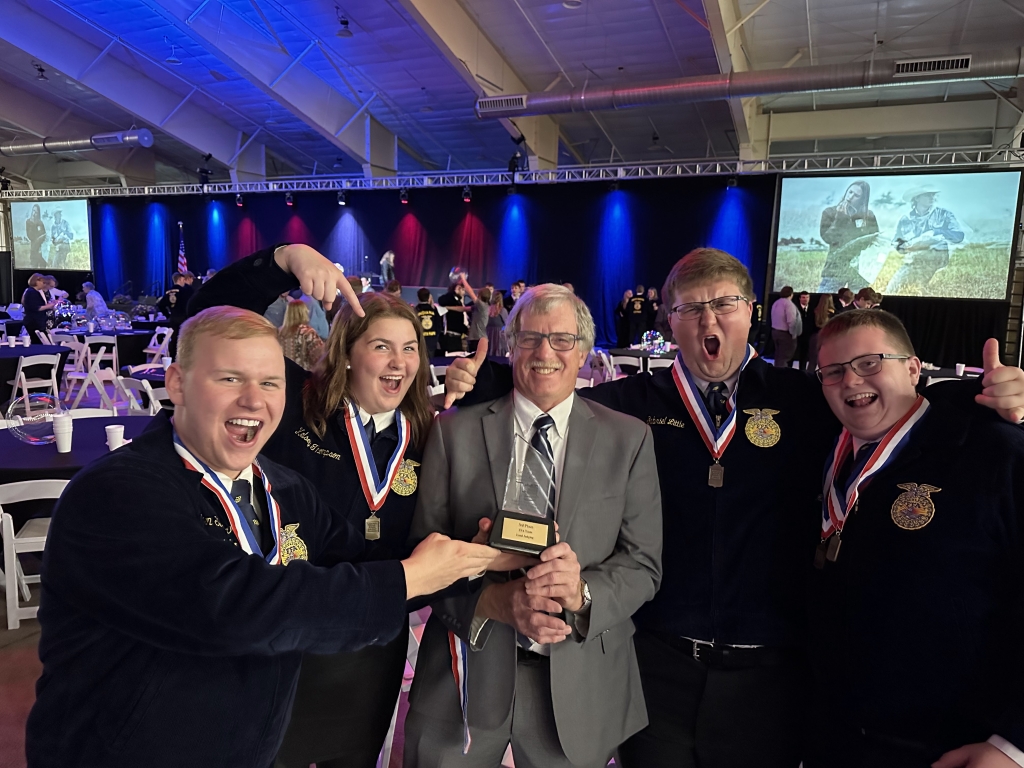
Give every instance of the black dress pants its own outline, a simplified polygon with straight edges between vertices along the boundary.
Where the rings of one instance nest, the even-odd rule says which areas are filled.
[[[805,661],[795,652],[778,656],[755,666],[724,669],[705,665],[680,648],[670,645],[662,638],[639,629],[634,639],[650,724],[619,747],[619,762],[626,768],[797,768],[801,760],[802,740],[806,732],[805,710],[810,674]]]

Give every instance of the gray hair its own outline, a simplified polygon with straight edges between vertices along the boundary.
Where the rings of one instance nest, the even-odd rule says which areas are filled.
[[[595,325],[590,311],[586,304],[571,291],[560,285],[548,283],[535,286],[525,291],[516,302],[506,322],[505,334],[509,349],[513,349],[515,345],[514,337],[521,327],[521,316],[525,314],[532,316],[548,314],[558,304],[567,303],[572,306],[576,319],[579,342],[587,353],[593,348],[595,340]]]
[[[90,291],[95,290],[95,285],[91,282],[85,282],[82,284],[82,288]]]

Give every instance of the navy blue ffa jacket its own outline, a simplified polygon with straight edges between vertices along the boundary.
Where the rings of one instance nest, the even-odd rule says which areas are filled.
[[[263,450],[263,454],[292,469],[313,482],[324,500],[344,514],[356,529],[362,533],[370,510],[363,491],[341,411],[329,420],[324,437],[318,436],[306,423],[303,415],[302,390],[311,374],[287,359],[286,406],[280,425]],[[263,314],[281,293],[299,287],[297,279],[279,268],[273,258],[274,246],[251,255],[221,270],[196,293],[188,305],[190,316],[211,306],[232,305]],[[405,558],[409,553],[408,540],[416,499],[415,488],[422,456],[411,442],[405,453],[404,483],[393,483],[393,488],[377,515],[381,522],[381,538],[368,543],[363,559]]]
[[[71,482],[54,510],[43,561],[39,652],[44,667],[27,727],[26,748],[30,768],[159,768],[268,768],[275,758],[289,715],[302,652],[329,654],[387,642],[406,626],[405,573],[399,562],[347,563],[362,551],[362,536],[324,504],[309,482],[261,455],[260,460],[281,509],[282,545],[292,559],[285,565],[270,566],[260,555],[248,555],[237,545],[221,505],[174,451],[170,423],[159,416],[143,436],[83,469]]]
[[[661,486],[664,537],[663,578],[659,592],[633,616],[638,627],[679,636],[721,643],[803,647],[806,637],[805,593],[815,547],[820,540],[820,504],[823,464],[841,427],[828,407],[817,379],[795,369],[775,368],[755,357],[739,375],[736,431],[720,462],[725,472],[721,489],[708,486],[708,472],[713,460],[675,385],[671,368],[578,390],[579,395],[645,421],[652,430]],[[478,371],[476,388],[461,402],[468,404],[498,397],[512,387],[511,367],[488,362]],[[774,422],[779,440],[769,447],[759,447],[746,432],[764,424],[761,418]],[[960,394],[960,383],[930,387],[928,393]],[[972,392],[963,392],[965,407],[976,407],[966,402]]]
[[[812,633],[811,656],[820,682],[816,710],[829,720],[813,729],[825,742],[820,765],[841,766],[847,737],[865,731],[917,745],[925,766],[947,750],[998,735],[1024,750],[1024,663],[1020,651],[1024,618],[1024,431],[987,412],[957,410],[935,402],[892,463],[870,478],[844,528],[838,559],[813,572],[810,607]]]

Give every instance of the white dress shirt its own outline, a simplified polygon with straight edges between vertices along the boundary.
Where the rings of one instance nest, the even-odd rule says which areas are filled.
[[[357,405],[360,421],[365,428],[371,418],[374,420],[376,433],[380,433],[391,425],[395,420],[395,410],[392,410],[377,414],[370,414],[360,406]]]
[[[789,332],[794,338],[800,336],[802,329],[802,322],[799,311],[795,303],[788,298],[779,298],[771,307],[771,321],[772,329]]]

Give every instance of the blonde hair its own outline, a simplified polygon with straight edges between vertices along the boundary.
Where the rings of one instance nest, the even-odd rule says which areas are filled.
[[[848,333],[858,328],[880,328],[896,349],[910,356],[915,356],[914,346],[902,322],[895,315],[880,309],[855,309],[836,315],[825,324],[819,333],[819,344],[823,347],[828,340]]]
[[[177,361],[182,370],[188,370],[194,362],[195,346],[199,337],[209,335],[232,340],[263,337],[272,338],[278,343],[278,330],[271,322],[262,316],[248,310],[229,306],[219,306],[206,309],[189,319],[181,326],[177,347]]]
[[[698,248],[688,253],[673,266],[667,277],[661,293],[662,300],[670,305],[676,301],[676,295],[679,290],[691,285],[702,285],[727,280],[734,282],[744,297],[752,301],[754,297],[752,281],[748,270],[738,259],[724,251],[712,248]]]
[[[547,314],[559,303],[568,303],[573,308],[577,324],[577,335],[582,347],[588,352],[593,348],[595,337],[595,325],[589,307],[571,291],[563,286],[549,283],[532,287],[523,293],[515,304],[506,322],[505,335],[510,350],[515,347],[515,336],[521,326],[521,316],[526,315],[534,316]]]
[[[309,323],[310,317],[310,312],[308,307],[304,301],[300,299],[293,299],[288,302],[285,313],[282,328],[286,329]]]

